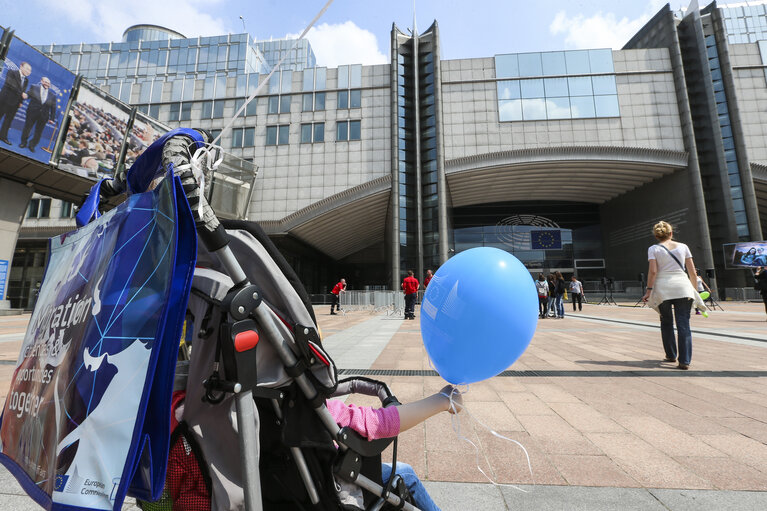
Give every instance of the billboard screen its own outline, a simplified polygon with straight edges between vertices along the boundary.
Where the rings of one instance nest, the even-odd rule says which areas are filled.
[[[724,245],[725,262],[726,260],[732,268],[750,268],[763,267],[767,266],[767,241],[755,241],[753,242],[746,242]]]
[[[133,164],[138,156],[152,143],[171,129],[150,118],[140,113],[136,113],[130,133],[125,160],[125,169],[130,168]]]
[[[86,82],[82,82],[70,112],[70,121],[59,161],[59,167],[63,170],[94,179],[112,176],[118,161],[127,130],[127,126],[130,116],[131,108],[115,98]]]
[[[49,163],[55,145],[75,78],[74,74],[16,37],[12,37],[7,55],[0,71],[0,147],[44,163]]]

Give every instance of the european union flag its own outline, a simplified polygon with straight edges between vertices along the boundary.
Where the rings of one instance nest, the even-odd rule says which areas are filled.
[[[54,492],[63,492],[66,486],[68,480],[70,475],[56,475],[54,483]]]
[[[562,249],[561,230],[542,230],[540,231],[530,231],[531,239],[531,249],[535,250],[546,249]]]

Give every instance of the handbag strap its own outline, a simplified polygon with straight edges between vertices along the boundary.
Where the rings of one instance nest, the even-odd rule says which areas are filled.
[[[659,246],[663,248],[674,260],[686,274],[688,273],[686,268],[685,267],[679,260],[668,248],[661,244],[656,245]]]

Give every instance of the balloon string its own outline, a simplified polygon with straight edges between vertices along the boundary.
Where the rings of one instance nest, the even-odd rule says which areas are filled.
[[[464,394],[468,392],[468,385],[466,385],[466,391],[460,391],[456,386],[449,395],[443,392],[439,393],[450,400],[449,408],[452,413],[451,421],[454,431],[460,440],[464,441],[471,445],[475,451],[475,459],[477,468],[482,475],[492,484],[497,487],[506,486],[514,488],[522,492],[527,493],[527,491],[513,484],[498,483],[483,470],[480,465],[480,451],[476,444],[461,433],[461,422],[458,412],[460,409],[465,410],[469,417],[496,437],[513,443],[520,447],[525,454],[528,467],[531,477],[533,486],[535,484],[535,480],[529,455],[525,447],[518,441],[502,435],[483,423],[472,414],[467,407],[459,403],[454,402],[453,397],[453,393]]]
[[[247,106],[260,92],[269,82],[272,76],[281,66],[283,62],[297,45],[331,5],[334,0],[328,0],[324,6],[311,21],[306,27],[300,35],[294,42],[290,49],[282,57],[263,81],[241,106],[216,137],[211,143],[216,144],[221,138],[232,126],[237,118],[245,111]]]

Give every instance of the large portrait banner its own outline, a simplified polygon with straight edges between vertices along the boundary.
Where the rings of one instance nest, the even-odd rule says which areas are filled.
[[[44,163],[49,163],[60,130],[75,78],[74,74],[20,39],[14,37],[10,44],[8,53],[0,71],[0,147]]]

